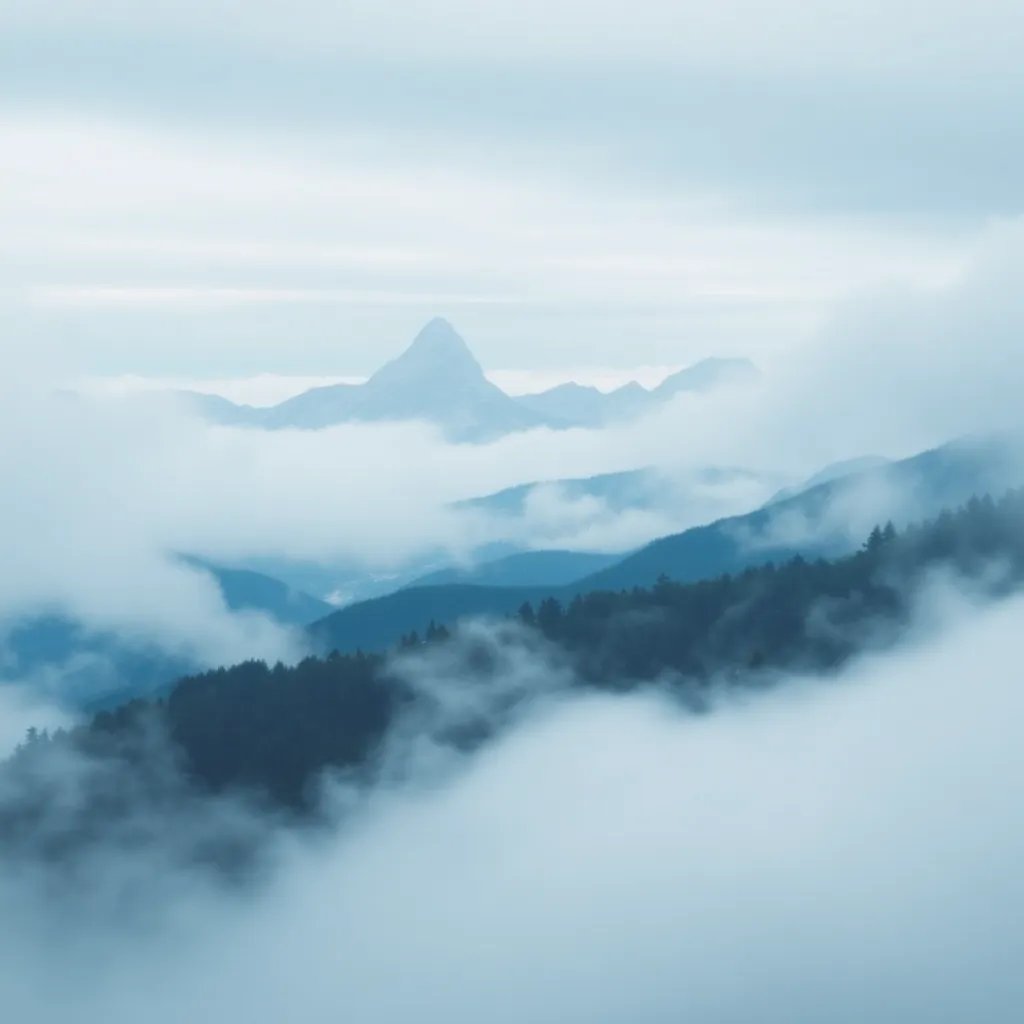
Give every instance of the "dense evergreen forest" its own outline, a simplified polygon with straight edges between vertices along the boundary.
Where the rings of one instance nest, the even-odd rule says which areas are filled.
[[[867,647],[894,643],[909,622],[916,592],[929,575],[944,569],[971,579],[993,596],[1008,594],[1024,581],[1024,490],[995,501],[987,497],[898,533],[891,525],[877,527],[857,554],[833,561],[795,559],[683,586],[664,577],[652,588],[585,594],[564,605],[552,597],[502,620],[500,644],[529,652],[579,687],[621,690],[656,683],[698,706],[717,685],[764,686],[783,673],[830,672]],[[326,769],[343,770],[361,782],[373,782],[382,741],[398,720],[409,722],[421,697],[410,676],[410,656],[442,678],[446,672],[485,688],[501,669],[495,643],[480,643],[480,634],[432,625],[425,636],[406,635],[397,652],[356,653],[308,659],[294,667],[250,662],[181,680],[166,697],[98,713],[88,724],[52,735],[34,732],[0,771],[0,836],[10,836],[45,814],[47,776],[41,767],[56,755],[86,754],[93,763],[128,765],[136,790],[173,762],[175,784],[193,793],[247,792],[285,813],[306,813],[316,805],[316,781]],[[473,744],[498,723],[490,722],[452,741]]]

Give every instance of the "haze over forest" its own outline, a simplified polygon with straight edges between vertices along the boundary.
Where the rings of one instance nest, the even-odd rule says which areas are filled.
[[[1008,0],[940,0],[926,7],[843,0],[619,3],[319,0],[132,4],[116,0],[0,1],[0,1020],[21,1024],[276,1021],[775,1024],[1011,1024],[1024,1013],[1024,775],[1018,645],[1024,622],[1024,151],[1019,138],[1024,10]]]

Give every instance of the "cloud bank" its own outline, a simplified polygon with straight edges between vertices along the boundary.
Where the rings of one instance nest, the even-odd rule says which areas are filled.
[[[123,928],[101,903],[62,904],[59,913],[30,875],[0,881],[0,973],[5,1008],[27,1024],[64,1020],[208,1020],[228,1012],[260,1023],[290,1015],[310,1024],[347,1015],[384,1024],[413,1019],[590,1022],[699,1020],[708,1024],[874,1020],[1015,1021],[1024,992],[1017,964],[1024,939],[1019,864],[1024,848],[1022,757],[1016,728],[1024,700],[1013,669],[1024,606],[1019,600],[980,611],[943,603],[941,639],[929,631],[898,653],[867,658],[836,681],[801,680],[755,698],[722,700],[710,714],[691,716],[659,696],[579,697],[538,706],[491,747],[431,780],[378,794],[333,838],[281,843],[272,873],[241,901],[178,867],[151,895],[158,912]],[[535,690],[546,663],[499,658],[496,693]],[[91,892],[117,894],[117,856],[92,864]],[[455,666],[421,667],[430,688]],[[472,689],[450,693],[461,715]]]

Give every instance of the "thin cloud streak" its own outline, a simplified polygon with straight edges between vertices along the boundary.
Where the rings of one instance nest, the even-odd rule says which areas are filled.
[[[475,305],[519,305],[523,300],[515,297],[469,294],[420,294],[389,291],[369,292],[305,289],[232,288],[203,287],[76,287],[46,286],[29,289],[28,300],[32,304],[80,308],[137,306],[199,306],[216,305],[307,304],[328,305],[445,307]]]

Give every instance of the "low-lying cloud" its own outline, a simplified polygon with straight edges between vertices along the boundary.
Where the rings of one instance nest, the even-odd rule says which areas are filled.
[[[72,717],[61,708],[43,697],[33,689],[11,685],[0,685],[0,758],[6,758],[23,742],[30,729],[44,730],[65,728],[74,723]]]
[[[54,934],[57,910],[28,874],[0,881],[0,974],[4,1010],[26,1024],[65,1020],[208,1020],[226,1013],[252,1020],[407,1020],[596,1022],[696,1020],[710,1024],[879,1020],[1016,1021],[1024,991],[1017,963],[1024,932],[1018,863],[1024,851],[1024,760],[1016,728],[1024,703],[1014,668],[1024,602],[976,611],[942,602],[943,635],[928,630],[902,651],[867,658],[836,680],[798,680],[767,694],[719,701],[710,714],[692,716],[655,692],[622,697],[580,696],[538,706],[501,739],[428,786],[401,784],[370,799],[335,838],[280,845],[270,877],[241,901],[178,865],[152,897],[166,909],[127,925],[83,901]],[[532,690],[546,662],[500,658],[498,695]],[[95,891],[116,894],[121,862],[114,856],[93,863]],[[463,716],[470,690],[450,695]]]
[[[1019,225],[994,231],[966,277],[943,290],[866,296],[841,308],[814,346],[771,364],[764,383],[717,394],[683,395],[645,419],[599,431],[537,431],[512,435],[488,445],[449,445],[423,424],[349,425],[319,432],[234,430],[208,427],[177,402],[150,395],[114,400],[56,398],[47,391],[53,371],[45,353],[5,351],[6,387],[0,430],[8,440],[0,457],[5,542],[0,549],[0,613],[9,618],[34,609],[63,608],[92,626],[125,631],[202,651],[207,662],[292,655],[294,640],[264,619],[229,615],[213,581],[172,558],[182,550],[225,563],[270,556],[391,571],[426,555],[466,559],[484,544],[503,541],[527,547],[626,548],[709,519],[747,511],[770,497],[773,487],[710,491],[687,485],[706,467],[740,466],[778,483],[800,479],[832,461],[866,454],[908,455],[957,435],[1020,426],[1016,380],[1024,378]],[[453,512],[450,504],[530,480],[578,477],[647,465],[683,485],[668,506],[625,510],[593,501],[565,501],[557,489],[540,491],[523,516],[513,522]],[[862,532],[878,512],[877,503],[860,501],[836,528]]]

